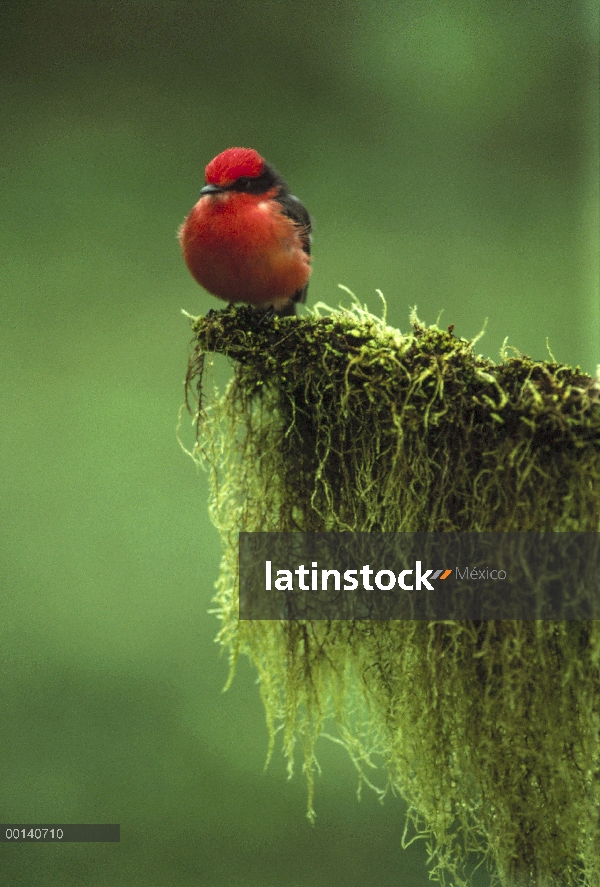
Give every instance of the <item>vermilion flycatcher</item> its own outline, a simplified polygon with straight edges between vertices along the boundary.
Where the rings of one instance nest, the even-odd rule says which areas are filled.
[[[179,231],[179,238],[186,263],[195,280],[210,293],[231,303],[244,302],[260,309],[272,308],[280,315],[295,315],[295,303],[305,301],[310,272],[311,219],[304,206],[290,191],[283,177],[254,150],[234,147],[223,151],[207,165],[205,172],[206,185],[201,190],[199,200],[189,213]]]

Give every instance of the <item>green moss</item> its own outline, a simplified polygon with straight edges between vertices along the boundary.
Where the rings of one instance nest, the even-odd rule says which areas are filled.
[[[432,877],[458,887],[467,883],[468,854],[478,853],[502,885],[597,885],[600,881],[600,624],[595,622],[240,622],[238,618],[237,535],[239,531],[599,531],[600,449],[600,390],[594,380],[577,369],[517,356],[495,364],[476,355],[470,343],[434,326],[426,328],[413,317],[412,331],[405,336],[361,308],[323,315],[257,322],[251,309],[235,308],[194,320],[195,347],[188,373],[188,393],[199,399],[197,456],[208,467],[212,481],[211,513],[225,548],[215,605],[222,624],[218,640],[231,652],[232,671],[239,653],[248,655],[258,668],[272,749],[279,729],[291,773],[295,742],[301,743],[312,814],[315,743],[332,717],[338,739],[348,749],[363,781],[368,781],[374,753],[383,758],[391,787],[409,802],[408,832],[427,837]],[[206,407],[202,397],[202,373],[206,352],[221,352],[234,360],[234,376],[223,396]]]

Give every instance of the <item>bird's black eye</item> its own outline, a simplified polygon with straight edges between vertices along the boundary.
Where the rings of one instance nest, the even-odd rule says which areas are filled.
[[[252,179],[249,177],[241,177],[236,180],[235,184],[236,190],[247,190],[251,187]]]

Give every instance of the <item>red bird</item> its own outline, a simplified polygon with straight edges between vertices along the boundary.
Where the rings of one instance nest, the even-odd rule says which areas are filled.
[[[273,309],[280,315],[295,315],[295,303],[305,302],[310,274],[311,218],[302,203],[292,195],[283,177],[254,150],[234,147],[223,151],[207,165],[205,172],[206,185],[201,189],[200,198],[190,212],[179,230],[179,238],[186,263],[194,279],[210,293],[230,303],[244,302],[260,309]]]

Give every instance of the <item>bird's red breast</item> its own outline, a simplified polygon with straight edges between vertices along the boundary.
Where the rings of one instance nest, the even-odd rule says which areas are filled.
[[[195,280],[213,295],[230,302],[245,302],[261,308],[272,306],[277,310],[304,295],[311,271],[309,249],[310,218],[298,200],[291,196],[284,180],[252,149],[231,148],[214,158],[206,169],[206,186],[200,199],[191,210],[180,229],[179,236],[185,261]]]
[[[303,249],[297,227],[293,221],[283,213],[273,194],[256,195],[225,191],[214,195],[203,196],[193,208],[183,224],[180,235],[184,258],[191,273],[198,283],[211,293],[230,302],[243,301],[255,305],[283,303],[307,285],[310,274],[310,258]]]

